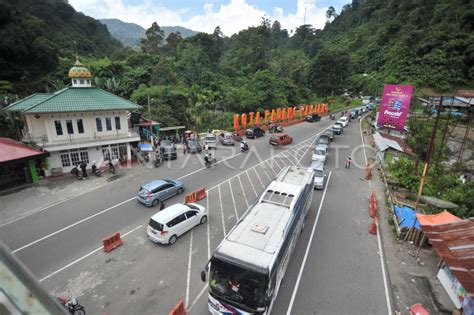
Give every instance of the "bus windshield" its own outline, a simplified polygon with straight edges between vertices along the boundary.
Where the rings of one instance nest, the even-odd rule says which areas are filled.
[[[266,275],[238,266],[216,258],[212,258],[211,262],[209,276],[210,274],[210,292],[217,298],[238,307],[251,311],[264,306],[265,289],[267,285]]]

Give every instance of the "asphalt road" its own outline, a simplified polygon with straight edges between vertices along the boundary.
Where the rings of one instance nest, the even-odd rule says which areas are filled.
[[[333,123],[326,118],[315,124],[304,123],[285,129],[296,140],[292,145],[279,149],[270,148],[267,137],[249,141],[252,151],[244,154],[220,146],[216,152],[219,163],[214,169],[202,169],[202,160],[197,156],[181,156],[167,168],[145,169],[134,176],[114,183],[4,226],[0,230],[0,237],[49,289],[56,293],[70,293],[78,297],[90,314],[101,314],[104,310],[111,314],[166,314],[179,299],[183,300],[191,314],[207,314],[207,292],[199,277],[199,273],[213,250],[263,188],[284,166],[297,164],[310,165],[308,147],[317,134]],[[367,232],[369,221],[367,208],[368,184],[362,180],[363,171],[355,168],[344,170],[343,165],[350,149],[361,143],[357,122],[352,122],[333,143],[327,167],[331,174],[324,201],[322,191],[316,191],[311,211],[304,231],[291,261],[272,314],[286,314],[291,303],[291,314],[384,314],[386,310],[382,276],[376,238]],[[146,238],[146,225],[150,216],[158,210],[137,204],[135,197],[139,186],[158,177],[167,178],[181,178],[188,192],[203,186],[208,189],[208,198],[200,202],[209,208],[209,221],[181,237],[173,246],[155,245]],[[101,252],[101,238],[115,231],[125,233],[123,246],[108,254]],[[303,259],[319,209],[319,216],[307,258]],[[166,205],[185,200],[183,195],[167,200]],[[365,165],[360,151],[354,156],[355,162]],[[300,275],[296,294],[292,298],[303,261],[305,266]]]

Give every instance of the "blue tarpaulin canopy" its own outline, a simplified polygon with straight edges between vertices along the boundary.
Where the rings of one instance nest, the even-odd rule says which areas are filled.
[[[414,226],[416,229],[420,229],[420,225],[418,219],[417,221],[416,218],[416,212],[411,208],[407,206],[402,207],[398,205],[394,206],[395,214],[396,214],[398,218],[400,228],[407,227],[405,228],[410,228]]]
[[[152,145],[149,143],[141,143],[143,144],[139,144],[138,147],[140,151],[147,151],[149,152],[153,151]]]

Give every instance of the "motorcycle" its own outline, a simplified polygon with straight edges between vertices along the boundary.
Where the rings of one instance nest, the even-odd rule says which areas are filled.
[[[58,299],[63,306],[68,309],[69,313],[72,314],[84,315],[86,314],[84,306],[80,305],[76,298],[72,297],[73,298],[68,298],[60,296],[59,295]]]
[[[75,167],[71,169],[71,174],[73,174],[76,178],[78,180],[83,180],[84,178],[82,172],[79,168],[78,166]]]
[[[276,133],[280,133],[283,132],[283,127],[281,125],[277,125],[275,129]]]
[[[213,164],[217,163],[217,160],[216,159],[211,157],[210,155],[206,160],[205,158],[205,166],[208,168],[210,168],[212,165]]]
[[[249,148],[247,144],[246,144],[242,147],[241,148],[241,153],[245,153],[249,151]]]
[[[98,177],[101,177],[102,176],[102,172],[101,171],[96,165],[97,164],[93,164],[91,168],[92,170],[92,174],[93,174]]]

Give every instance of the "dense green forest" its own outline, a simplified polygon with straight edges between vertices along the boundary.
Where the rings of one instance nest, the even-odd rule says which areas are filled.
[[[179,33],[171,33],[166,38],[158,23],[154,23],[140,42],[140,51],[121,46],[98,21],[78,13],[63,0],[0,0],[0,22],[2,26],[0,45],[0,89],[2,94],[24,97],[34,92],[53,91],[70,83],[66,73],[74,61],[76,49],[84,64],[96,75],[95,85],[144,105],[150,95],[153,119],[167,125],[182,124],[199,128],[206,126],[219,127],[230,123],[232,113],[310,102],[333,95],[340,95],[345,91],[369,94],[380,92],[383,83],[409,83],[442,91],[465,86],[472,86],[474,75],[473,65],[474,53],[474,10],[472,0],[354,0],[339,13],[330,8],[327,13],[327,23],[323,30],[314,29],[311,25],[301,25],[291,36],[278,22],[262,19],[260,26],[250,27],[226,38],[217,26],[212,34],[201,33],[185,39]]]
[[[133,46],[138,45],[139,39],[145,35],[145,29],[138,25],[133,23],[127,23],[122,21],[118,19],[100,19],[100,22],[106,25],[111,35],[115,38],[121,41],[124,45]],[[189,37],[197,34],[198,32],[182,27],[178,26],[161,26],[164,33],[165,38],[169,36],[170,33],[174,33],[179,32],[183,38]]]

